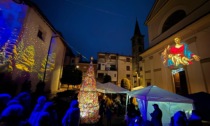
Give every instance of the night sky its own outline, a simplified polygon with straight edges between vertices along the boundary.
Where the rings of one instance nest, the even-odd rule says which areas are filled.
[[[154,4],[154,0],[31,0],[41,9],[44,14],[58,31],[61,32],[64,38],[75,54],[81,54],[89,60],[92,55],[97,60],[97,52],[119,53],[118,54],[131,56],[131,39],[134,33],[135,24],[137,19],[139,24],[140,30],[143,35],[145,35],[145,42],[146,49],[148,46],[148,34],[147,28],[144,24],[152,6]]]

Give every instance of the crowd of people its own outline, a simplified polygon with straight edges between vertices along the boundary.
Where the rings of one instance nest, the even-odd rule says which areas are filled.
[[[101,126],[105,125],[103,119],[106,119],[106,125],[108,126],[112,126],[112,121],[114,114],[115,116],[119,116],[123,117],[125,113],[125,100],[123,100],[124,97],[120,95],[118,95],[115,97],[103,95],[102,97],[99,97],[99,116],[100,114],[99,125]]]
[[[143,120],[141,113],[138,107],[138,106],[131,102],[130,103],[127,107],[126,120],[126,125],[129,126],[163,126],[162,118],[164,114],[161,109],[160,109],[158,104],[154,104],[152,105],[154,109],[152,113],[150,113],[151,119],[152,120],[146,120],[148,121]],[[185,112],[180,110],[181,111],[177,111],[171,118],[169,126],[202,126],[202,119],[198,111],[196,110],[192,110],[192,112],[189,118],[188,119]]]
[[[0,113],[1,113],[0,118],[0,126],[58,126],[58,118],[57,113],[55,109],[54,102],[50,101],[47,100],[46,96],[39,96],[35,105],[33,105],[31,94],[27,92],[22,92],[17,95],[18,96],[13,97],[9,94],[3,93],[5,94],[0,94],[1,103],[0,104],[1,108]]]
[[[63,108],[65,111],[61,114],[59,114],[59,110],[55,108],[55,102],[49,100],[46,96],[42,95],[38,96],[34,102],[33,102],[31,94],[27,92],[22,92],[17,95],[13,97],[9,94],[5,93],[0,94],[0,126],[80,126],[80,113],[79,104],[76,96],[72,99],[68,108]],[[125,104],[122,103],[122,98],[119,94],[118,96],[114,98],[105,96],[103,98],[99,98],[99,111],[100,119],[96,125],[101,126],[105,126],[103,119],[106,119],[106,126],[112,126],[113,115],[116,116],[122,116],[126,115],[125,118],[125,125],[130,126],[162,126],[162,117],[164,114],[157,104],[153,104],[154,110],[151,114],[150,112],[151,119],[150,123],[146,123],[143,121],[141,113],[137,105],[130,101],[127,107],[127,113],[125,113]],[[183,111],[179,111],[175,113],[173,117],[171,117],[171,121],[170,126],[202,126],[201,118],[197,112],[197,111],[193,110],[191,115],[189,119],[188,119]]]
[[[70,105],[68,108],[62,104],[49,99],[44,95],[37,96],[34,98],[30,92],[22,92],[17,95],[13,96],[7,93],[0,93],[0,126],[79,126],[80,124],[80,110],[78,105],[77,94],[69,101]],[[118,97],[114,100],[108,97],[106,97],[102,99],[99,99],[100,107],[99,113],[101,117],[97,125],[101,125],[100,126],[104,125],[103,122],[103,117],[107,119],[107,125],[112,125],[112,117],[115,112],[118,116],[120,116],[124,115],[122,110],[122,106],[121,101]],[[64,111],[61,113],[59,112]]]

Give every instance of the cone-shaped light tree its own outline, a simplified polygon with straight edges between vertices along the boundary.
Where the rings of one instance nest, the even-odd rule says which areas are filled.
[[[91,58],[91,62],[85,77],[82,83],[78,96],[79,105],[80,111],[81,123],[86,124],[93,124],[97,122],[98,122],[99,118],[100,118],[99,113],[99,109],[98,94],[96,90],[96,82],[94,72],[94,68],[92,62],[93,58]]]

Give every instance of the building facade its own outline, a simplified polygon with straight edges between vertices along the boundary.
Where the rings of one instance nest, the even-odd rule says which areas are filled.
[[[26,80],[31,80],[31,89],[33,92],[36,88],[36,84],[40,81],[44,81],[46,83],[45,90],[51,92],[58,90],[60,83],[60,79],[62,74],[62,70],[64,62],[65,52],[68,48],[64,40],[61,36],[53,27],[50,23],[34,4],[30,2],[23,4],[18,4],[11,0],[5,0],[0,2],[0,11],[1,15],[0,28],[0,33],[2,37],[0,39],[0,45],[1,53],[5,53],[3,61],[9,64],[8,71],[0,71],[0,72],[4,72],[7,74],[11,74],[13,80],[21,89],[22,83]],[[4,63],[2,61],[1,65]]]
[[[156,0],[154,5],[149,14],[145,23],[148,27],[149,39],[149,49],[139,55],[142,57],[142,61],[140,61],[140,65],[142,69],[140,73],[142,81],[144,86],[152,85],[156,85],[164,89],[180,94],[184,95],[203,91],[204,92],[210,92],[210,78],[207,76],[210,75],[210,54],[208,50],[210,44],[209,42],[210,38],[209,33],[210,35],[210,7],[210,1],[208,0],[190,1],[192,0]],[[165,49],[170,45],[174,45],[174,38],[177,37],[181,38],[181,41],[184,42],[188,45],[189,50],[200,57],[200,61],[192,61],[192,64],[188,65],[184,65],[178,69],[172,69],[164,65],[161,57]]]
[[[132,65],[132,58],[133,57],[129,56],[118,55],[117,72],[118,73],[117,76],[118,74],[117,78],[118,76],[117,81],[117,85],[119,85],[120,87],[122,79],[127,78],[129,81],[130,79],[131,88],[135,87],[133,86],[134,84],[135,79],[136,79],[138,78],[133,78]]]
[[[97,65],[98,63],[97,76],[97,80],[102,83],[104,75],[108,75],[111,76],[111,81],[117,85],[120,86],[121,84],[121,80],[124,78],[128,78],[132,84],[132,57],[130,56],[125,56],[113,53],[98,53],[98,60]]]

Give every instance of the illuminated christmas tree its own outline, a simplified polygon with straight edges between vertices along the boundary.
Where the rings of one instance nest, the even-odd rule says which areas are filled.
[[[100,118],[99,113],[99,109],[98,94],[96,90],[96,82],[94,72],[94,68],[92,64],[92,59],[91,57],[91,62],[85,77],[82,83],[79,94],[78,95],[79,107],[80,109],[81,123],[90,124],[92,124],[98,122],[99,118]]]

